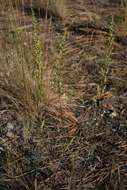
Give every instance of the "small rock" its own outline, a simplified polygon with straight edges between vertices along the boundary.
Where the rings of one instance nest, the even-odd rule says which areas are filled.
[[[12,132],[8,131],[6,135],[7,137],[12,138],[14,135]]]
[[[12,131],[14,128],[13,124],[11,123],[7,123],[7,127],[8,131]]]
[[[117,113],[114,111],[109,115],[113,118],[117,116]]]

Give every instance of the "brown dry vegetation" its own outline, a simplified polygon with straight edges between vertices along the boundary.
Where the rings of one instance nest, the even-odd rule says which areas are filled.
[[[0,190],[106,190],[127,190],[127,12],[126,0],[36,0],[0,0],[0,111]]]

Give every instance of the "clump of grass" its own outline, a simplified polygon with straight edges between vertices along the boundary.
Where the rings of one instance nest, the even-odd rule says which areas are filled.
[[[46,79],[46,74],[48,71],[47,64],[45,64],[45,52],[45,47],[43,41],[39,35],[40,34],[38,22],[33,8],[31,8],[32,21],[32,26],[30,26],[30,31],[23,27],[16,26],[21,23],[14,24],[12,19],[8,24],[12,26],[12,29],[8,37],[12,47],[10,50],[12,54],[11,61],[6,57],[13,71],[13,77],[11,71],[9,71],[8,82],[8,89],[11,89],[11,82],[9,84],[10,79],[15,87],[15,93],[16,92],[15,96],[20,100],[27,110],[32,110],[32,112],[37,112],[40,108],[46,99],[49,94],[46,95],[47,92]],[[55,68],[53,72],[55,76],[53,80],[57,87],[59,95],[63,94],[62,93],[62,71],[64,67],[63,62],[64,57],[63,52],[63,47],[65,42],[65,38],[66,34],[60,36],[59,51],[56,56],[54,51],[53,53],[55,58],[55,62],[53,63]],[[64,1],[55,1],[53,0],[48,2],[44,1],[48,9],[52,8],[56,12],[55,7],[64,6]],[[39,6],[43,5],[43,1],[39,1],[35,3],[40,5]],[[12,15],[14,10],[14,9],[11,3]],[[19,1],[15,5],[19,6],[21,2]],[[22,4],[23,5],[29,1],[24,1]],[[30,4],[34,4],[34,1]],[[46,88],[46,93],[44,92]],[[13,93],[14,91],[13,87]],[[51,66],[50,67],[51,70]]]
[[[63,31],[65,32],[61,35],[60,34],[60,38],[59,40],[57,50],[58,48],[58,50],[55,56],[56,58],[55,57],[56,61],[55,62],[53,71],[54,75],[54,83],[58,90],[58,93],[61,95],[63,92],[63,87],[64,89],[63,83],[63,79],[64,63],[64,48],[66,40],[67,35],[67,31]]]
[[[53,70],[53,85],[56,89],[59,97],[59,102],[61,117],[61,127],[62,125],[62,102],[61,97],[64,92],[64,83],[63,79],[64,69],[64,48],[66,40],[67,34],[67,32],[66,29],[62,35],[60,35],[60,37],[57,49],[58,49],[55,56],[55,62]]]
[[[13,98],[13,95],[24,107],[27,111],[34,112],[38,112],[40,101],[41,103],[43,98],[44,100],[43,78],[44,67],[43,50],[43,43],[40,39],[38,35],[38,24],[35,17],[33,10],[32,13],[32,30],[30,33],[25,30],[25,28],[21,28],[16,25],[19,25],[20,23],[15,24],[13,20],[9,21],[9,18],[8,21],[8,27],[10,27],[15,30],[9,31],[8,32],[8,40],[10,44],[11,49],[7,48],[7,53],[5,56],[5,61],[3,58],[2,61],[3,67],[1,67],[1,79],[0,77],[1,88],[3,88],[7,90],[5,91],[11,92]],[[13,16],[13,11],[15,10],[12,10],[12,15],[10,16]],[[6,74],[4,75],[3,73],[2,75],[2,72]],[[5,77],[6,75],[6,80],[5,82]],[[6,42],[5,40],[5,44],[7,45]],[[8,72],[7,70],[8,67]]]
[[[101,122],[103,118],[103,109],[102,102],[106,95],[107,91],[107,85],[109,72],[110,66],[112,63],[112,53],[113,49],[114,35],[113,33],[114,29],[114,21],[112,16],[112,21],[111,21],[109,33],[107,45],[107,49],[105,53],[105,57],[103,62],[100,68],[100,82],[97,88],[97,92],[96,103],[98,108],[99,108],[96,120],[96,126],[100,126]]]
[[[44,61],[43,48],[42,46],[43,42],[41,42],[38,36],[39,35],[37,27],[37,22],[33,9],[31,9],[32,13],[32,17],[33,29],[32,33],[33,51],[33,57],[34,61],[33,66],[33,70],[32,75],[34,79],[36,82],[36,90],[35,95],[36,97],[35,96],[36,101],[39,100],[41,100],[44,95],[43,83],[44,67]]]
[[[97,90],[97,94],[100,98],[106,91],[107,83],[108,79],[109,69],[112,62],[112,57],[111,59],[113,48],[114,36],[113,32],[114,30],[114,26],[113,17],[110,25],[110,27],[108,41],[107,45],[107,49],[106,51],[104,60],[102,65],[101,66],[100,75],[101,75],[100,79],[100,83]]]

